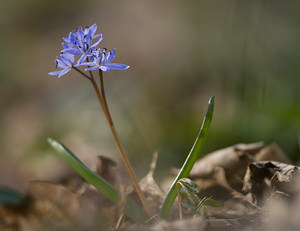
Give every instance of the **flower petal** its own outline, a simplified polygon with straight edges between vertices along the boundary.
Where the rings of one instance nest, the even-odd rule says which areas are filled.
[[[101,34],[99,39],[96,43],[91,46],[91,50],[92,49],[98,46],[99,44],[103,39],[103,35]]]
[[[93,24],[89,29],[89,30],[91,34],[90,34],[91,36],[92,38],[95,33],[97,29],[97,25],[95,24]]]
[[[63,39],[66,43],[70,43],[70,39],[68,38],[63,37]]]
[[[63,59],[60,57],[56,59],[56,69],[57,67],[60,68],[66,68],[67,66]]]
[[[99,37],[104,35],[102,34],[97,34],[93,36],[94,39]]]
[[[73,46],[75,44],[76,40],[76,34],[73,32],[72,31],[69,35],[70,42]]]
[[[77,66],[78,65],[82,63],[86,60],[87,56],[87,55],[85,52],[79,59],[77,62]]]
[[[101,69],[103,71],[110,71],[110,68],[107,66],[103,66],[105,65],[99,67],[99,69]]]
[[[66,67],[68,68],[63,69],[59,75],[58,76],[59,78],[63,75],[67,73],[71,70],[71,67]]]
[[[60,52],[65,53],[66,53],[74,55],[82,55],[82,54],[79,49],[75,48],[68,48],[64,49]]]
[[[74,55],[67,53],[65,53],[61,55],[61,58],[64,63],[68,66],[72,66],[75,60],[75,59]]]
[[[93,62],[84,62],[86,63],[76,64],[75,67],[76,67],[84,65],[93,66],[95,66],[95,63]]]
[[[130,66],[123,64],[113,63],[109,63],[104,66],[108,67],[109,69],[118,70],[125,70],[129,68]]]
[[[116,49],[112,49],[108,54],[110,55],[107,57],[107,63],[111,63],[114,59],[116,51]]]
[[[87,71],[98,70],[100,68],[97,66],[93,66],[95,67],[90,67],[85,69],[85,71]]]
[[[59,71],[50,72],[47,74],[52,75],[59,75],[61,72],[61,70]]]
[[[82,29],[80,27],[77,31],[77,38],[78,40],[82,40],[84,37],[84,33]]]
[[[70,48],[69,47],[69,45],[68,44],[63,42],[62,45],[64,49]]]

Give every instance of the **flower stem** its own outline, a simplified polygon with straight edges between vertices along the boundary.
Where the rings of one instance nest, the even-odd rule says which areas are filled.
[[[106,113],[108,118],[109,118],[109,121],[108,122],[110,126],[114,127],[114,125],[108,106],[105,93],[104,86],[103,74],[102,70],[99,69],[99,73],[100,85],[100,91],[104,104],[104,109],[105,109],[104,113]]]
[[[90,79],[96,93],[99,102],[104,113],[110,128],[112,134],[118,149],[120,153],[124,163],[128,171],[135,188],[143,206],[145,211],[151,218],[151,214],[144,195],[139,185],[136,177],[132,167],[125,153],[124,148],[123,148],[114,125],[107,103],[104,89],[103,74],[101,70],[99,70],[100,84],[100,91],[97,84],[91,72],[90,75],[91,75]]]
[[[102,70],[99,70],[100,86],[102,97],[104,104],[106,113],[109,120],[108,121],[112,134],[116,143],[118,149],[121,155],[125,165],[128,171],[135,188],[144,208],[146,212],[150,217],[152,216],[144,195],[139,185],[136,177],[132,167],[123,148],[115,128],[113,122],[107,102],[104,87],[103,74]]]

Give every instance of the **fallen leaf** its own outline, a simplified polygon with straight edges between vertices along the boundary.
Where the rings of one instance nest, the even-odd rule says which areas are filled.
[[[153,214],[158,214],[161,206],[166,195],[161,188],[154,179],[153,175],[156,167],[157,160],[158,154],[154,152],[153,156],[152,161],[150,165],[150,169],[146,176],[139,181],[139,184],[145,196],[149,206],[152,213]],[[140,201],[139,200],[135,191],[134,192],[132,186],[127,192],[130,196],[134,198],[138,203]]]
[[[266,160],[272,161],[276,161],[285,163],[290,164],[290,161],[286,154],[283,151],[276,143],[273,143],[269,145],[260,150],[255,156],[255,162],[264,161],[268,161]]]
[[[288,164],[278,162],[274,161],[263,161],[259,162],[256,162],[249,164],[247,171],[245,175],[244,182],[243,191],[251,194],[252,200],[259,205],[263,205],[268,197],[275,191],[279,191],[292,196],[296,193],[299,193],[299,190],[294,186],[298,185],[294,183],[298,180],[298,179],[300,167]]]
[[[99,155],[97,161],[96,171],[95,172],[109,182],[110,184],[114,185],[116,182],[117,177],[116,175],[117,169],[115,168],[117,165],[117,163],[113,160],[110,158],[103,156]]]
[[[160,221],[154,225],[149,227],[141,225],[134,225],[123,230],[124,231],[175,231],[180,231],[184,230],[193,231],[203,231],[208,229],[206,229],[207,225],[207,221],[204,218],[200,217],[194,217],[196,218],[182,219],[184,220],[166,221],[164,220]]]
[[[247,144],[238,144],[222,149],[216,151],[206,155],[206,156],[196,162],[189,176],[192,180],[201,178],[205,179],[213,177],[215,169],[219,167],[223,168],[228,182],[234,187],[234,185],[242,186],[243,178],[248,164],[254,160],[254,156],[263,146],[262,141],[257,143]]]

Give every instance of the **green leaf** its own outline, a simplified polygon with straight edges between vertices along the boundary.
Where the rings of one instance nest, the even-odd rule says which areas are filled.
[[[221,203],[219,201],[209,198],[207,199],[205,199],[202,204],[208,206],[217,207],[221,207]]]
[[[185,189],[186,190],[190,191],[190,192],[195,194],[199,193],[199,187],[195,182],[188,178],[183,178],[179,180],[178,183],[180,183]]]
[[[22,203],[24,200],[24,196],[18,192],[15,191],[11,189],[4,186],[0,186],[0,204],[7,205],[13,205]]]
[[[161,218],[166,219],[177,195],[176,189],[176,185],[177,181],[188,176],[193,166],[196,161],[200,157],[200,152],[203,146],[207,136],[208,132],[212,119],[214,107],[214,96],[212,96],[209,101],[208,109],[205,117],[203,121],[202,126],[193,146],[180,171],[177,176],[172,185],[166,197],[161,210],[160,215]]]
[[[184,189],[186,192],[187,198],[194,202],[194,203],[198,204],[200,201],[199,197],[193,192],[189,191],[188,187],[187,189],[186,186],[181,184],[183,190]]]
[[[208,206],[217,207],[221,207],[221,203],[213,199],[209,198],[206,199],[197,207],[195,212],[198,213],[203,206]]]
[[[91,170],[83,163],[67,148],[62,144],[52,138],[48,138],[48,142],[57,153],[61,157],[83,178],[97,188],[99,192],[103,194],[114,203],[118,203],[120,198],[119,194],[115,188],[111,185],[104,179]],[[138,206],[135,202],[128,198],[127,197],[127,202],[125,210],[125,214],[132,219],[137,222],[144,222],[148,218],[146,214],[142,208]]]

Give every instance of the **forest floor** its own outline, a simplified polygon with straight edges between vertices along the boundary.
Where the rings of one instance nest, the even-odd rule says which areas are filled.
[[[180,219],[178,200],[175,201],[167,220],[163,220],[159,216],[160,209],[166,194],[162,188],[168,188],[163,185],[158,185],[153,177],[157,156],[155,154],[151,164],[149,172],[140,182],[141,188],[145,195],[153,216],[143,224],[136,224],[124,215],[124,210],[127,196],[139,203],[138,198],[132,187],[123,185],[123,182],[128,182],[127,175],[122,172],[113,160],[102,156],[98,157],[98,164],[94,171],[120,190],[122,196],[119,204],[113,204],[94,188],[73,172],[66,174],[57,182],[35,181],[30,182],[25,199],[18,203],[11,205],[0,205],[0,231],[58,230],[87,231],[101,230],[146,231],[187,230],[191,231],[240,230],[300,230],[300,224],[299,214],[300,208],[300,183],[298,175],[299,167],[292,165],[284,152],[275,144],[265,146],[262,142],[250,144],[237,144],[211,153],[196,162],[188,178],[199,185],[197,197],[213,199],[221,204],[217,207],[205,205],[196,211],[186,205],[197,207],[189,197],[181,196],[185,206],[182,207],[182,215]],[[178,170],[173,169],[174,177]],[[165,185],[171,183],[166,181]]]

